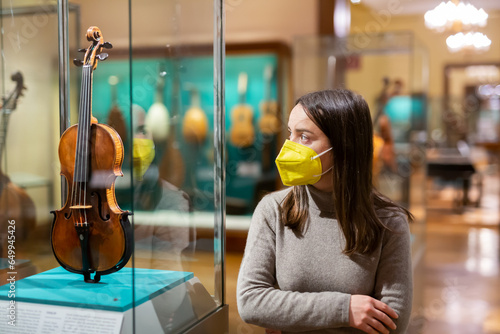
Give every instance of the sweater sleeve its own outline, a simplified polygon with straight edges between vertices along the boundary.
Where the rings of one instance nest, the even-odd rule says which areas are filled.
[[[276,274],[276,233],[275,226],[279,223],[277,215],[278,211],[277,203],[265,198],[257,207],[254,213],[249,231],[244,255],[240,269],[237,286],[237,303],[240,316],[245,322],[264,327],[292,332],[349,326],[349,316],[350,294],[335,292],[308,292],[282,291],[277,287]]]
[[[385,231],[382,244],[380,259],[376,275],[374,298],[378,299],[390,306],[398,315],[398,319],[393,319],[398,328],[390,333],[406,333],[410,318],[413,292],[412,279],[411,250],[411,243],[409,227],[405,217],[399,215],[390,219],[388,226],[392,231]]]

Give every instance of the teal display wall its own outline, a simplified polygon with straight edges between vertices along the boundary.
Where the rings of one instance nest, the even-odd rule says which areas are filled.
[[[111,75],[119,78],[116,86],[118,106],[122,113],[127,129],[127,139],[124,143],[126,152],[123,168],[125,174],[130,171],[131,144],[131,119],[130,94],[134,104],[143,108],[146,112],[154,102],[159,71],[165,71],[162,102],[167,108],[175,136],[168,139],[176,141],[185,167],[185,176],[180,188],[190,196],[196,210],[213,210],[213,183],[214,177],[213,118],[213,58],[200,56],[174,59],[170,58],[154,58],[134,59],[131,66],[129,60],[113,60],[110,54],[110,59],[100,63],[94,72],[93,101],[93,115],[102,123],[106,123],[113,104],[109,79]],[[277,100],[278,90],[278,81],[276,77],[278,58],[275,54],[256,54],[258,55],[226,56],[225,106],[226,110],[225,121],[226,138],[228,138],[233,124],[232,115],[233,108],[240,103],[238,91],[238,77],[243,71],[248,75],[248,81],[245,102],[253,112],[251,124],[255,131],[255,140],[251,146],[243,148],[232,145],[230,141],[226,139],[226,190],[228,214],[250,214],[262,194],[273,189],[277,175],[274,161],[278,144],[274,135],[263,135],[259,129],[259,120],[262,116],[261,105],[268,94],[272,100]],[[191,105],[191,90],[193,86],[199,92],[201,107],[208,119],[208,133],[205,140],[198,145],[187,142],[181,133],[185,114]],[[159,164],[166,143],[156,143],[156,152],[155,161]],[[269,85],[264,76],[265,68],[271,66],[274,70]]]

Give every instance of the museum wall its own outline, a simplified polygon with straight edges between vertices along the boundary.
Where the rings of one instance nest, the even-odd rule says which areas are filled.
[[[317,28],[317,0],[274,0],[270,1],[262,0],[226,0],[225,4],[226,12],[226,43],[277,40],[291,42],[296,35],[306,35],[315,33]],[[169,44],[175,41],[173,34],[175,30],[184,43],[210,43],[213,38],[213,32],[205,29],[211,22],[206,22],[208,15],[200,15],[212,8],[213,1],[188,0],[180,2],[170,1],[145,0],[132,2],[132,13],[133,25],[132,30],[134,47]],[[108,36],[113,37],[114,43],[117,47],[128,47],[128,10],[127,1],[121,0],[100,1],[92,0],[90,1],[73,1],[82,5],[81,19],[82,29],[86,29],[89,24],[98,25]],[[181,19],[173,21],[169,18],[177,11]],[[199,13],[199,19],[193,19]],[[287,15],[283,14],[285,7]]]

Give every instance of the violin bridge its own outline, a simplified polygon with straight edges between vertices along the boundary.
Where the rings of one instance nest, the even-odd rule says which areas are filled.
[[[92,205],[74,205],[69,207],[71,209],[91,209],[92,207]]]

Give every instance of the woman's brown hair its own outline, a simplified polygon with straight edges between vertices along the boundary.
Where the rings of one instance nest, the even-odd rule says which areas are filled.
[[[410,222],[414,218],[408,210],[384,197],[373,187],[372,180],[373,150],[373,128],[369,108],[363,97],[351,91],[343,89],[336,89],[310,93],[299,98],[296,103],[301,105],[309,117],[329,139],[332,147],[333,157],[333,179],[334,187],[332,200],[335,207],[336,217],[345,237],[346,242],[344,253],[350,255],[355,253],[366,254],[373,252],[379,245],[383,229],[387,229],[376,212],[384,208],[395,214],[399,212],[404,213]],[[306,186],[294,186],[292,191],[288,193],[281,205],[281,217],[286,226],[297,232],[302,232],[309,218],[308,211],[309,206]]]

